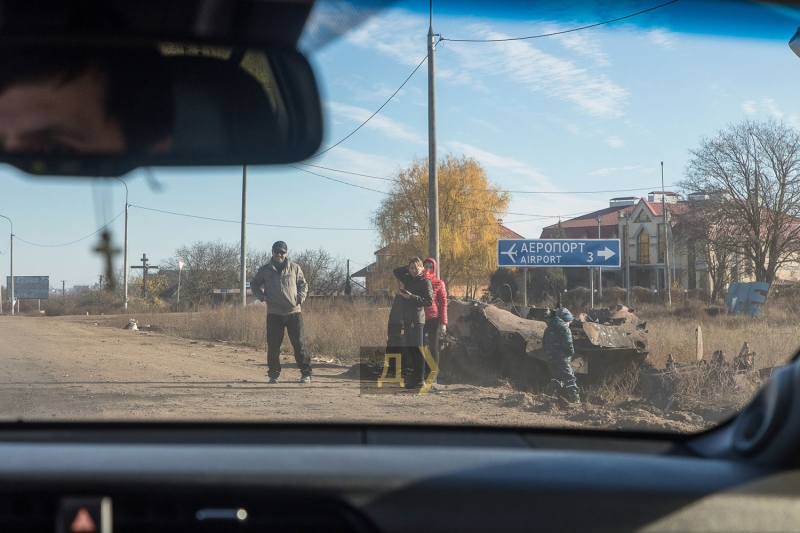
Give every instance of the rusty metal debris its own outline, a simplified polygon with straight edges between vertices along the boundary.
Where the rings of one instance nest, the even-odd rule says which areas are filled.
[[[442,366],[446,371],[448,364],[476,377],[491,375],[507,378],[521,385],[547,382],[549,378],[547,359],[542,346],[542,339],[550,310],[545,308],[516,307],[513,314],[495,306],[477,302],[462,302],[451,300],[448,305],[448,334],[442,354]],[[571,324],[575,353],[571,366],[576,373],[591,381],[601,380],[609,374],[623,372],[633,365],[641,366],[648,354],[646,327],[629,309],[622,306],[613,312],[606,308],[579,315]]]

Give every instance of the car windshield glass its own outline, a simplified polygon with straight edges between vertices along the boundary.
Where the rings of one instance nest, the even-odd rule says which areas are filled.
[[[690,433],[710,428],[736,413],[800,345],[800,155],[800,59],[789,44],[800,23],[800,9],[760,3],[653,0],[617,2],[508,2],[395,2],[331,40],[331,28],[353,5],[317,2],[298,46],[311,60],[320,86],[326,129],[318,154],[300,163],[273,166],[148,168],[109,179],[36,179],[4,165],[0,221],[0,337],[0,418],[4,421],[157,421],[356,422],[645,430]],[[0,92],[0,125],[13,110],[13,81]]]

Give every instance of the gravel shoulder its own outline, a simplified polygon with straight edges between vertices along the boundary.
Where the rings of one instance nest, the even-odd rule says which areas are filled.
[[[363,394],[357,374],[352,367],[324,357],[315,357],[312,384],[302,385],[291,354],[282,355],[283,370],[279,384],[267,384],[266,352],[221,342],[193,341],[149,331],[133,331],[109,327],[110,316],[19,317],[1,316],[0,327],[0,420],[94,421],[105,420],[323,422],[421,423],[426,424],[577,427],[693,432],[708,426],[701,418],[672,413],[663,416],[645,409],[611,409],[584,404],[574,408],[540,395],[516,392],[502,382],[488,387],[469,384],[438,384],[436,394],[412,394],[399,388],[383,394]]]

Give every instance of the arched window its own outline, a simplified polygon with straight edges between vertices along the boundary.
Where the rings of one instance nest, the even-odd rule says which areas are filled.
[[[639,234],[637,238],[637,264],[650,264],[650,238],[648,233],[643,229]]]

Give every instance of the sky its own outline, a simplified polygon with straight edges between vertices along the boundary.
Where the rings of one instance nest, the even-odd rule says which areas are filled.
[[[661,187],[661,161],[667,189],[676,190],[688,160],[702,138],[743,120],[777,120],[800,128],[800,60],[786,45],[800,24],[797,12],[761,4],[741,6],[682,0],[645,14],[594,28],[538,39],[483,43],[441,41],[435,49],[438,153],[472,156],[484,167],[491,182],[515,192],[503,224],[526,237],[535,239],[546,225],[607,206],[613,196],[642,196]],[[427,157],[427,63],[423,66],[375,117],[341,145],[304,163],[373,177],[365,177],[295,164],[323,177],[285,166],[248,167],[248,245],[266,251],[276,239],[288,242],[289,252],[320,247],[349,260],[354,271],[372,262],[380,241],[369,221],[389,187],[387,179],[416,158]],[[105,268],[102,258],[92,251],[99,243],[98,229],[108,223],[116,247],[123,248],[125,187],[120,181],[30,177],[8,166],[0,166],[0,214],[13,220],[15,275],[46,275],[56,288],[95,284]],[[352,132],[390,97],[426,56],[428,2],[397,2],[337,39],[308,53],[317,76],[325,114],[324,150]],[[177,247],[197,241],[239,242],[242,168],[199,168],[138,170],[120,178],[127,184],[130,207],[130,262],[135,266],[144,253],[155,265],[171,257]],[[592,8],[571,12],[533,8],[513,1],[499,12],[491,3],[469,2],[434,3],[433,27],[444,39],[499,39],[562,31],[634,13],[664,2],[588,3]],[[0,277],[9,275],[9,223],[0,217]],[[208,221],[159,211],[229,220],[233,222]],[[347,3],[331,1],[319,9],[338,9]]]

